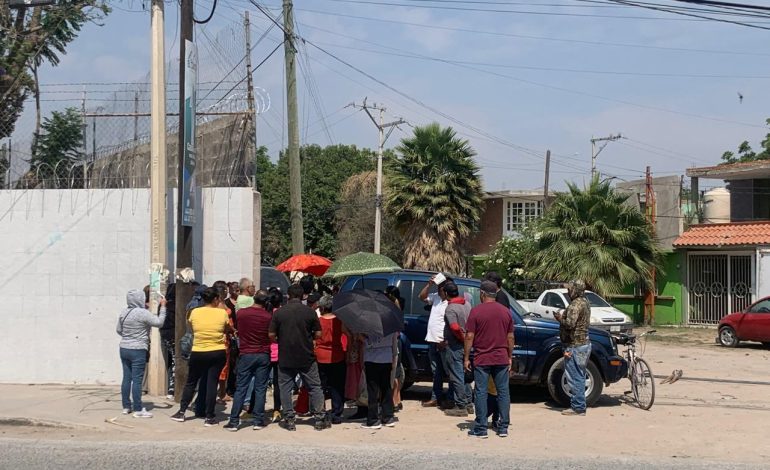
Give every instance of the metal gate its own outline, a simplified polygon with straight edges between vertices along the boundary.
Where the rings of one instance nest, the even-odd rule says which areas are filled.
[[[688,257],[689,324],[717,324],[722,317],[729,313],[739,311],[751,304],[755,292],[753,254],[696,254],[690,253]]]

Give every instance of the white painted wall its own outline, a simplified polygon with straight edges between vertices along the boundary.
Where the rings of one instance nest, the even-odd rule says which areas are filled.
[[[141,288],[148,283],[150,205],[148,188],[125,189],[0,191],[0,245],[3,251],[4,268],[0,274],[0,301],[3,327],[0,331],[0,383],[119,383],[122,374],[118,354],[119,337],[115,332],[117,316],[125,304],[125,293],[132,288]],[[202,261],[203,273],[195,272],[198,278],[209,284],[216,280],[237,280],[252,273],[252,253],[254,249],[254,197],[251,188],[204,188],[202,195],[203,214],[202,239],[195,257]]]

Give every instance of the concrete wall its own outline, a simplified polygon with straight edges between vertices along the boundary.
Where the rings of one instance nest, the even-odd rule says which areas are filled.
[[[676,176],[653,178],[653,188],[656,199],[656,236],[664,250],[669,251],[673,249],[673,243],[683,231],[683,220],[680,205],[680,178]],[[630,194],[627,203],[640,209],[638,194],[645,195],[645,180],[637,180],[628,182],[618,183],[616,187],[618,191]]]
[[[0,383],[118,383],[121,376],[118,349],[119,338],[115,332],[117,316],[125,304],[125,294],[131,288],[140,288],[148,283],[150,202],[148,188],[133,189],[53,190],[28,190],[0,191],[0,241],[4,254],[4,268],[0,276],[0,301],[4,323],[0,337]],[[236,280],[253,272],[255,197],[251,188],[203,188],[201,196],[203,215],[200,230],[203,238],[195,253],[204,270],[196,272],[198,278],[208,284],[218,279]]]

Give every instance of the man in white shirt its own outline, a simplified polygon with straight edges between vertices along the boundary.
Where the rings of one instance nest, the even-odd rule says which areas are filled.
[[[444,318],[445,312],[448,302],[443,287],[444,283],[452,279],[447,278],[439,284],[437,292],[429,293],[431,286],[436,285],[434,276],[419,293],[419,298],[423,301],[432,306],[428,322],[426,338],[425,339],[429,346],[428,350],[433,380],[432,392],[430,400],[421,402],[423,407],[437,407],[444,400],[443,387],[445,373],[438,348],[440,343],[444,341]]]

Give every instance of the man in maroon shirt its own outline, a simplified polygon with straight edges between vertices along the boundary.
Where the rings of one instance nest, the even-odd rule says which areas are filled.
[[[497,287],[495,283],[490,281],[482,281],[480,296],[482,303],[472,309],[466,323],[466,333],[464,347],[464,365],[467,370],[471,371],[470,355],[471,347],[474,352],[474,378],[476,390],[475,405],[476,418],[474,428],[467,433],[471,437],[486,439],[488,423],[487,407],[488,383],[491,377],[497,390],[497,400],[499,411],[499,426],[497,430],[498,437],[507,437],[510,418],[510,403],[509,382],[514,344],[513,321],[510,311],[496,301]]]
[[[237,364],[237,383],[231,411],[229,423],[223,429],[230,431],[237,431],[240,423],[239,417],[246,398],[250,383],[253,377],[256,398],[255,407],[252,411],[253,417],[253,430],[259,430],[265,427],[264,415],[266,390],[270,371],[270,340],[268,332],[272,316],[265,308],[270,294],[261,289],[255,294],[253,306],[242,307],[241,303],[249,298],[239,297],[237,315],[239,347],[239,358]]]

